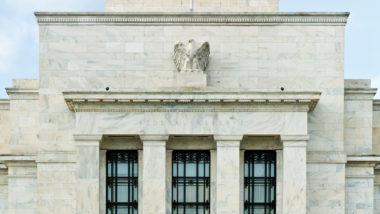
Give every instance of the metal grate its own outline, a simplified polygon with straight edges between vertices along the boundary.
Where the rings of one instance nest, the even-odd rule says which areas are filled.
[[[119,151],[113,150],[111,151],[107,151],[107,163],[106,172],[107,176],[106,180],[107,184],[107,191],[106,200],[107,214],[138,214],[138,156],[137,151]]]
[[[210,212],[210,155],[209,151],[173,151],[173,166],[172,189],[172,214],[209,214]]]
[[[275,151],[246,151],[244,159],[244,214],[276,214],[276,155]]]

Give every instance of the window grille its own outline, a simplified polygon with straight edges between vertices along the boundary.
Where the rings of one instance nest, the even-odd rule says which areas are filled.
[[[244,214],[276,214],[276,155],[275,151],[246,151],[244,159]]]
[[[210,212],[210,151],[173,151],[172,180],[172,214],[209,214]]]
[[[106,174],[107,176],[106,181],[107,187],[106,202],[107,214],[138,214],[138,156],[137,151],[115,151],[107,151],[107,161]]]

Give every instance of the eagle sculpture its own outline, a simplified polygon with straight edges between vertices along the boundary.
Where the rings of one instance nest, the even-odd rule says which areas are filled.
[[[199,46],[196,42],[192,39],[188,41],[188,44],[185,44],[179,41],[174,47],[174,52],[173,59],[176,66],[178,72],[205,72],[206,69],[209,63],[210,47],[209,42],[205,42]]]

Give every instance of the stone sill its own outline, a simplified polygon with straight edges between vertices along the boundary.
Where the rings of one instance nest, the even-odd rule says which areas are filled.
[[[278,111],[283,112],[310,112],[314,110],[320,98],[321,92],[273,92],[269,91],[235,92],[199,91],[178,92],[174,91],[162,92],[104,92],[85,92],[75,91],[73,92],[63,92],[64,98],[70,110],[76,112],[255,112],[259,111],[264,112]]]
[[[84,24],[110,24],[139,25],[151,25],[155,24],[166,25],[185,25],[189,24],[196,25],[342,25],[342,26],[346,25],[349,13],[291,13],[287,12],[273,13],[198,13],[194,12],[176,13],[135,13],[113,12],[101,12],[81,13],[77,12],[73,13],[61,12],[36,12],[35,15],[39,24],[73,24],[77,25]]]

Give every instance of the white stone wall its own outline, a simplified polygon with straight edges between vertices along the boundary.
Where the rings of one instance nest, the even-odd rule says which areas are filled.
[[[356,164],[352,165],[348,164],[346,168],[346,213],[349,214],[366,213],[370,214],[374,213],[374,171],[373,166],[369,165],[360,165]]]
[[[377,155],[380,155],[380,102],[379,100],[375,100],[374,103],[373,110],[373,132],[372,136],[373,146],[373,153]]]
[[[9,100],[0,100],[0,147],[0,154],[9,154],[10,150],[9,146],[10,142],[10,107]]]
[[[62,96],[62,91],[83,90],[104,90],[107,86],[114,90],[138,89],[149,90],[172,85],[174,66],[171,59],[174,44],[178,41],[186,41],[191,38],[201,41],[208,41],[211,46],[211,61],[208,71],[208,83],[210,87],[233,88],[237,90],[278,90],[283,86],[288,91],[294,90],[321,91],[322,97],[315,111],[309,115],[309,128],[310,140],[307,147],[309,151],[343,151],[343,115],[344,101],[343,66],[344,26],[306,26],[302,25],[284,26],[134,26],[114,25],[110,26],[100,25],[40,25],[40,110],[40,145],[46,151],[70,151],[74,150],[72,136],[75,131],[75,115],[67,109]],[[332,164],[332,170],[321,171],[319,176],[328,180],[337,179],[327,190],[323,185],[324,180],[317,181],[308,186],[308,191],[320,193],[309,199],[308,208],[310,212],[343,213],[342,209],[334,209],[328,210],[318,204],[343,204],[344,200],[343,172],[333,173],[341,166]],[[144,118],[144,114],[104,114],[103,118],[111,123],[95,123],[105,130],[114,130],[125,126],[111,126],[113,120],[119,117]],[[42,192],[40,205],[45,210],[63,207],[67,209],[68,205],[53,203],[55,199],[47,197]],[[54,188],[54,184],[43,178],[40,182],[54,194],[60,195],[61,189]],[[157,122],[162,123],[161,118],[174,118],[175,114],[170,117],[159,115]],[[67,174],[61,179],[72,180],[73,174]],[[191,113],[180,118],[195,119]],[[67,200],[75,200],[75,196],[68,194]],[[71,189],[74,185],[67,185],[66,188]],[[80,128],[89,129],[93,127],[87,126]],[[187,130],[196,131],[189,126]],[[50,173],[46,170],[38,173]],[[330,195],[331,191],[339,194]],[[131,123],[124,124],[133,127]],[[213,118],[209,114],[206,118]]]
[[[187,12],[191,11],[198,12],[276,12],[278,9],[278,0],[209,0],[106,0],[106,11],[113,12],[163,12],[161,11],[169,12]]]
[[[371,80],[346,80],[345,83],[346,92],[345,99],[344,134],[345,150],[347,153],[347,155],[372,155],[373,153],[372,147],[373,143],[372,139],[373,119],[373,99],[374,93],[371,89]]]
[[[7,163],[8,171],[8,201],[7,208],[9,214],[37,214],[37,203],[36,186],[37,182],[36,169],[36,165],[34,161],[28,161],[21,161],[9,162]]]
[[[7,212],[8,200],[8,172],[4,165],[0,164],[0,213],[5,213]]]
[[[375,170],[374,188],[374,212],[375,214],[380,213],[380,172],[377,168],[377,170]]]
[[[10,98],[10,114],[9,116],[11,133],[10,140],[10,146],[11,154],[16,155],[36,155],[38,148],[38,139],[37,137],[39,125],[39,111],[40,111],[38,99],[38,80],[14,80],[12,87],[7,89],[7,92]]]
[[[345,213],[345,199],[345,163],[328,163],[328,161],[324,161],[320,163],[309,163],[307,166],[307,191],[308,207],[307,214],[333,213]],[[328,198],[328,200],[323,200],[323,198]]]

